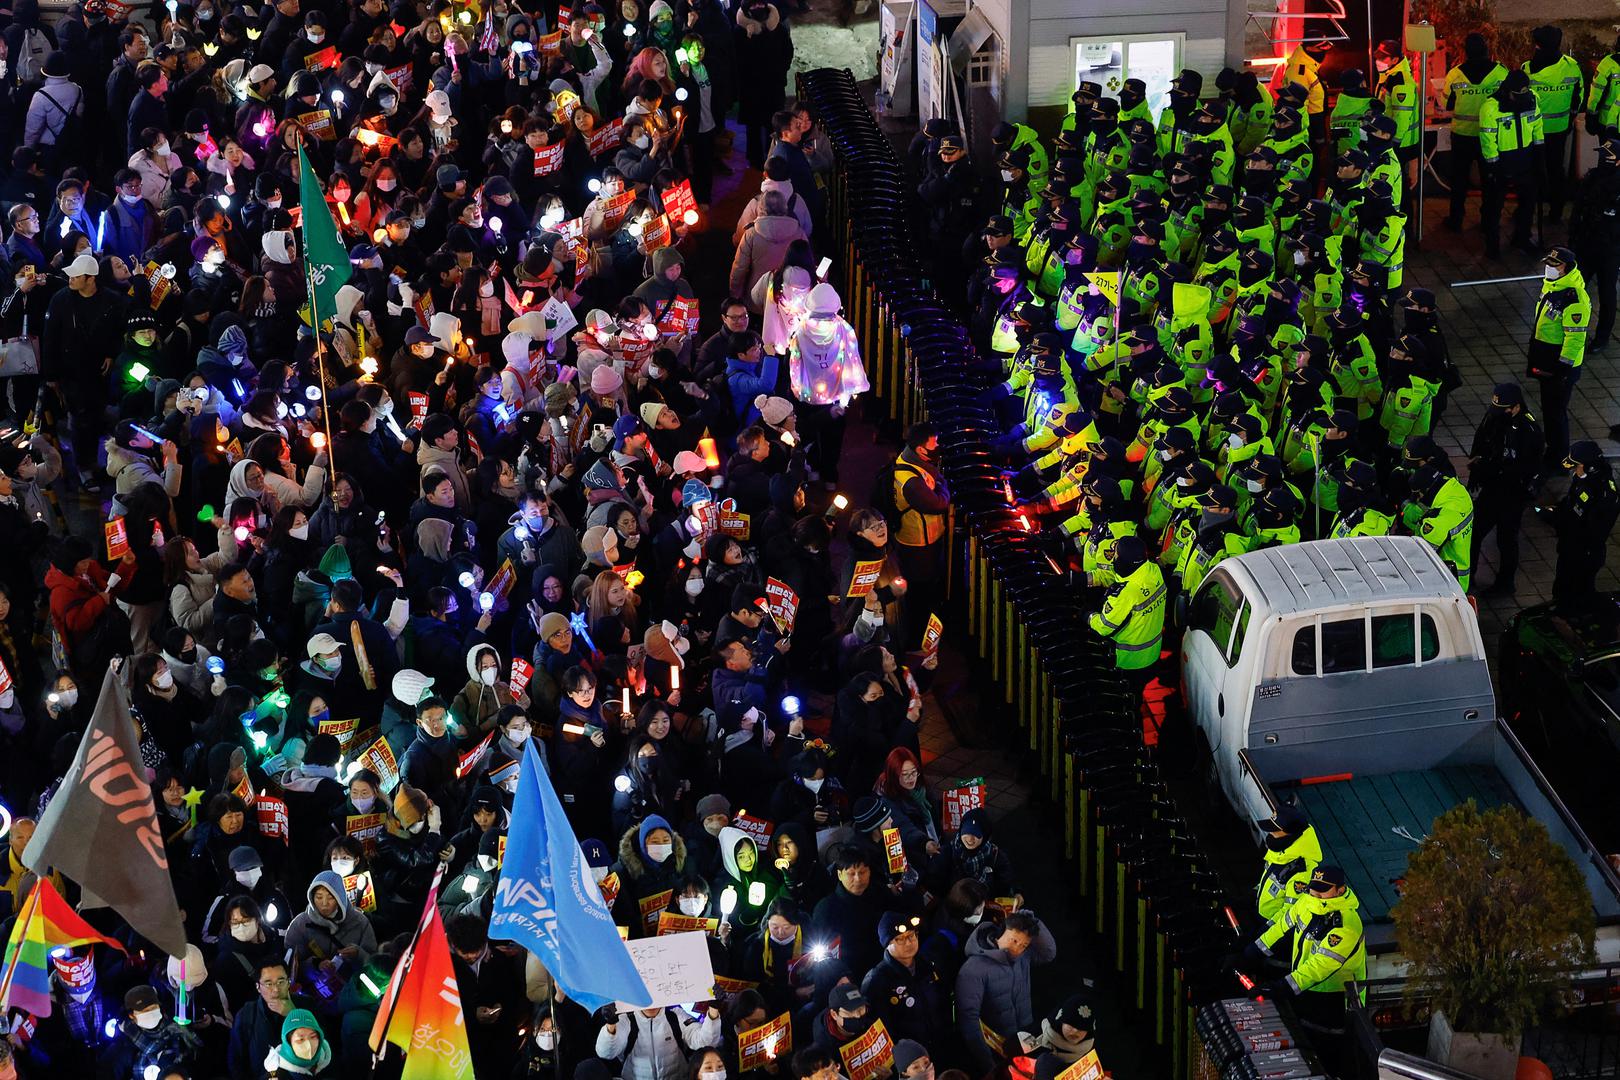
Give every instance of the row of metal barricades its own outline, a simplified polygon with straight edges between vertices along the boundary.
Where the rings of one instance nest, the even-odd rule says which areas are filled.
[[[848,70],[819,69],[798,75],[799,97],[821,122],[837,154],[826,200],[849,320],[858,334],[881,418],[906,426],[927,419],[940,430],[941,460],[953,495],[952,594],[971,640],[957,645],[978,655],[982,706],[1016,718],[1019,743],[1039,762],[1041,787],[1062,819],[1065,852],[1087,921],[1105,950],[1142,1035],[1150,1032],[1171,1077],[1191,1074],[1195,1009],[1238,990],[1227,960],[1240,947],[1216,877],[1162,780],[1142,728],[1141,693],[1114,668],[1112,647],[1092,632],[1067,570],[1007,501],[1000,462],[989,450],[999,426],[983,400],[997,370],[976,355],[965,326],[936,296],[918,254],[931,239],[914,235],[915,184]]]

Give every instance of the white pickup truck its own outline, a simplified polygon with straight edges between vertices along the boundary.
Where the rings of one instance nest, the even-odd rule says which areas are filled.
[[[1309,814],[1329,861],[1345,868],[1367,925],[1371,977],[1397,974],[1390,912],[1408,858],[1439,814],[1472,797],[1484,808],[1509,802],[1545,824],[1585,873],[1599,924],[1599,962],[1620,961],[1620,879],[1593,846],[1497,713],[1485,653],[1474,611],[1451,573],[1428,544],[1413,537],[1369,537],[1310,542],[1258,551],[1221,562],[1191,598],[1181,651],[1183,694],[1196,729],[1208,745],[1214,781],[1240,817],[1250,822],[1269,816],[1279,800],[1293,800]]]

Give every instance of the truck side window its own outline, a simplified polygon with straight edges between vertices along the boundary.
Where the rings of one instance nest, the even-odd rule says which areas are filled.
[[[1374,616],[1372,620],[1373,665],[1376,669],[1415,664],[1413,634],[1414,619],[1410,613]],[[1427,664],[1439,655],[1438,631],[1433,618],[1427,614],[1420,614],[1422,659]]]
[[[1366,671],[1365,618],[1354,618],[1322,623],[1322,674]],[[1316,675],[1316,626],[1312,624],[1301,627],[1296,633],[1292,646],[1292,672],[1297,675]]]
[[[1194,602],[1188,621],[1188,631],[1203,631],[1208,636],[1225,663],[1230,667],[1241,652],[1242,642],[1248,622],[1249,608],[1240,592],[1223,577],[1217,575],[1211,577]],[[1234,636],[1234,623],[1237,631]]]

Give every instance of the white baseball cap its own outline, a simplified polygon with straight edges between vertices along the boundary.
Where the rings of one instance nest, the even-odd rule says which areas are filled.
[[[66,272],[69,277],[82,276],[98,276],[100,272],[100,265],[95,256],[88,253],[78,255],[67,268]]]

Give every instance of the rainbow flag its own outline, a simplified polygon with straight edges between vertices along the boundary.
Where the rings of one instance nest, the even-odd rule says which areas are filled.
[[[417,937],[395,968],[370,1033],[369,1044],[380,1060],[385,1040],[401,1048],[406,1054],[401,1080],[472,1080],[473,1071],[467,1034],[453,964],[439,912],[436,887],[431,889]]]
[[[38,1017],[48,1016],[53,1008],[50,990],[51,952],[55,949],[102,942],[125,952],[120,943],[97,932],[77,914],[57,892],[46,878],[40,878],[15,923],[4,954],[4,974],[0,978],[0,1009],[17,1008]]]

